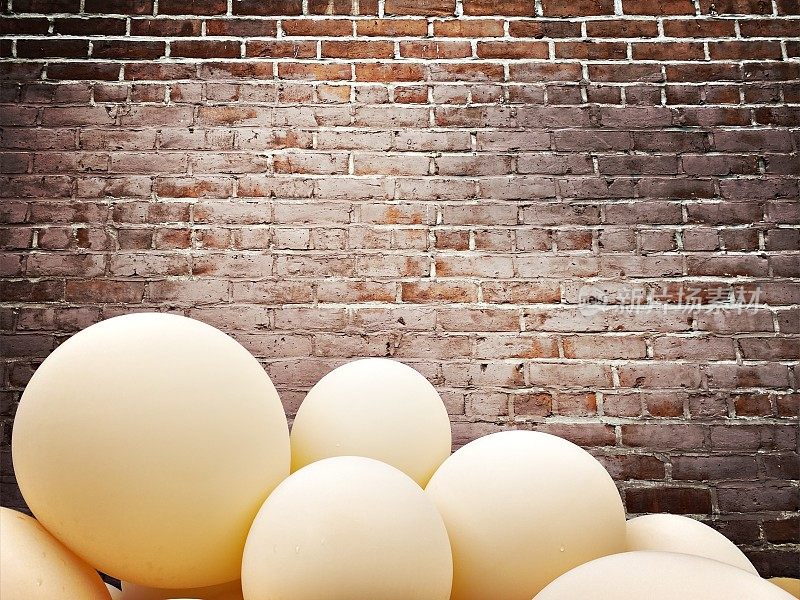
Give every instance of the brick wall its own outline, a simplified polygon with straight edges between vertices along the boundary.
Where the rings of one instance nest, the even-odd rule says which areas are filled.
[[[798,0],[3,0],[0,18],[0,201],[3,467],[4,504],[20,506],[7,445],[16,402],[35,366],[66,336],[103,318],[138,310],[174,310],[229,331],[263,362],[292,414],[308,388],[332,367],[357,356],[391,356],[416,366],[439,388],[451,413],[456,444],[509,427],[533,428],[565,436],[594,452],[617,478],[630,514],[664,510],[704,517],[744,547],[764,575],[798,575],[798,354],[800,275],[798,215],[800,51]]]

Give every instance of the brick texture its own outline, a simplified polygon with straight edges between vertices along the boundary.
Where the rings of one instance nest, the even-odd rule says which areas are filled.
[[[280,390],[290,418],[309,386],[342,362],[361,356],[391,356],[415,366],[439,388],[451,414],[456,446],[487,433],[515,427],[552,432],[589,448],[616,478],[630,514],[667,511],[697,516],[735,539],[766,576],[798,576],[798,357],[800,353],[800,201],[800,53],[797,3],[789,0],[308,0],[191,0],[187,1],[9,0],[0,15],[0,412],[3,504],[21,507],[12,472],[9,442],[16,404],[29,376],[50,351],[75,331],[112,315],[141,310],[170,310],[206,321],[232,334],[257,356]]]

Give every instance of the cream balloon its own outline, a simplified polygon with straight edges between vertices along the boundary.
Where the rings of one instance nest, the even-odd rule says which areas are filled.
[[[705,524],[687,517],[668,514],[654,514],[633,518],[626,523],[627,549],[631,551],[642,550],[650,550],[689,554],[706,557],[738,567],[758,576],[758,572],[749,560],[737,546],[723,535]]]
[[[439,394],[423,375],[403,363],[383,358],[368,358],[354,361],[341,366],[326,375],[308,392],[297,413],[291,432],[292,464],[293,471],[320,459],[336,456],[353,455],[377,459],[396,467],[424,486],[436,469],[451,452],[451,429],[448,414]]]
[[[446,529],[434,505],[415,482],[397,469],[375,460],[362,457],[336,457],[316,462],[294,473],[276,488],[259,511],[248,536],[242,563],[242,585],[245,600],[270,600],[278,598],[297,600],[343,599],[350,600],[449,600],[452,576],[452,559]]]
[[[106,583],[106,586],[110,594],[112,600],[122,600],[122,591],[118,588],[110,584]]]
[[[777,586],[790,594],[796,598],[800,598],[800,579],[783,577],[774,577],[768,579],[769,582]]]
[[[574,600],[588,598],[595,600],[701,600],[792,600],[792,596],[764,580],[742,569],[714,560],[699,556],[657,551],[634,551],[603,557],[577,567],[552,582],[536,596],[534,600]]]
[[[23,395],[15,420],[12,444],[14,466],[23,496],[44,526],[89,563],[113,577],[155,587],[202,587],[238,579],[240,560],[249,525],[269,492],[288,474],[290,462],[288,428],[278,394],[260,364],[235,340],[209,325],[180,316],[156,313],[139,313],[112,318],[85,329],[59,346],[35,372]]]
[[[126,582],[122,582],[122,594],[119,600],[171,600],[177,598],[196,598],[200,600],[242,600],[241,584],[239,580],[206,588],[182,589],[163,589],[149,588]]]
[[[2,506],[0,510],[0,597],[4,600],[49,600],[57,598],[74,598],[84,600],[109,600],[110,595],[98,573],[75,555],[51,535],[34,519],[24,514]]]
[[[597,460],[578,446],[553,435],[527,431],[509,431],[485,436],[465,445],[444,462],[434,475],[426,489],[443,516],[452,544],[454,563],[453,600],[529,600],[549,582],[575,566],[601,556],[623,551],[625,547],[625,515],[621,499],[612,479]]]

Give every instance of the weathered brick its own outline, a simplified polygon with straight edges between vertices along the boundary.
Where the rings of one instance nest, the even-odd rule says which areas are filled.
[[[234,15],[298,15],[302,14],[302,2],[299,0],[234,0],[232,6]]]
[[[676,487],[663,487],[629,488],[625,490],[624,496],[627,510],[631,513],[660,513],[664,512],[675,514],[711,514],[711,497],[709,489],[694,487]]]
[[[499,0],[495,1],[485,0],[463,0],[464,14],[469,15],[499,15],[522,16],[533,16],[535,13],[535,8],[531,0]]]
[[[200,15],[212,15],[225,14],[227,10],[227,4],[226,0],[190,0],[186,1],[180,0],[159,0],[158,10],[160,14],[172,14],[177,15],[181,14]]]
[[[566,17],[583,16],[610,15],[614,13],[614,5],[613,0],[590,1],[584,0],[571,1],[567,0],[543,0],[542,5],[544,16]]]
[[[386,14],[393,15],[441,16],[446,16],[453,15],[455,11],[455,4],[454,0],[386,0],[384,10]]]
[[[427,21],[424,19],[366,19],[356,21],[357,33],[360,36],[423,36],[427,34]]]
[[[123,14],[151,14],[153,11],[153,0],[147,0],[139,1],[137,0],[86,0],[84,6],[85,12],[94,13]],[[67,10],[63,12],[78,12],[76,11]],[[35,2],[39,2],[42,0],[31,0]]]

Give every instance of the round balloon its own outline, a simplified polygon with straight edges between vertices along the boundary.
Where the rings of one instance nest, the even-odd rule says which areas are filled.
[[[195,598],[199,600],[243,600],[241,584],[239,580],[205,588],[183,589],[164,589],[150,588],[127,582],[122,582],[122,594],[119,600],[170,600],[178,598]]]
[[[242,585],[245,600],[270,600],[278,598],[297,600],[318,600],[322,598],[357,600],[449,600],[452,576],[452,559],[446,529],[434,505],[415,482],[397,469],[378,461],[361,457],[336,457],[316,462],[294,473],[276,488],[263,505],[252,526],[245,547],[242,566]]]
[[[308,393],[298,411],[291,431],[292,465],[293,471],[320,459],[346,455],[363,456],[383,461],[399,469],[424,486],[436,469],[451,452],[451,429],[447,411],[437,391],[418,371],[397,361],[380,358],[370,358],[350,362],[325,375]]]
[[[796,598],[800,598],[800,579],[783,577],[775,577],[768,579],[768,581],[789,593]]]
[[[83,600],[109,600],[110,595],[98,573],[66,548],[43,528],[36,520],[22,513],[3,507],[0,511],[0,598],[11,600],[49,600],[57,598],[79,598]]]
[[[603,557],[580,566],[563,575],[551,583],[536,596],[534,600],[573,600],[587,598],[594,600],[672,600],[682,599],[723,600],[741,599],[754,600],[792,600],[792,596],[761,578],[731,565],[699,556],[657,551],[634,551]]]
[[[758,572],[749,560],[737,546],[723,535],[705,524],[687,517],[668,514],[654,514],[633,518],[626,523],[627,549],[632,551],[639,550],[653,550],[696,555],[717,560],[748,571],[757,576]]]
[[[115,578],[155,587],[201,587],[231,581],[239,577],[240,558],[249,526],[265,497],[290,472],[288,426],[277,392],[260,364],[237,342],[219,330],[195,320],[171,314],[143,313],[116,317],[87,328],[60,345],[35,372],[22,397],[15,421],[12,444],[14,466],[23,496],[44,526],[89,563]]]
[[[485,436],[467,444],[446,460],[433,476],[426,489],[443,516],[453,548],[454,572],[452,600],[529,600],[549,582],[575,566],[604,555],[623,551],[625,547],[625,515],[621,499],[612,479],[597,460],[578,446],[553,435],[527,431],[509,431]]]

